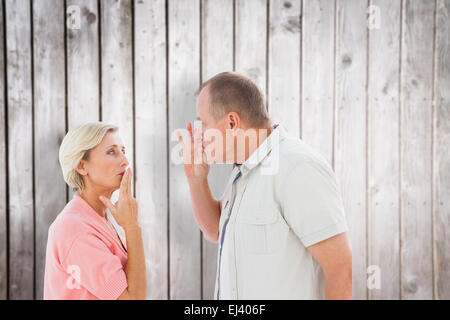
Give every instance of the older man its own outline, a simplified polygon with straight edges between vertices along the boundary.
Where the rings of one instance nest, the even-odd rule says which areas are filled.
[[[190,137],[188,142],[179,134],[184,156],[184,169],[189,183],[195,218],[206,239],[219,244],[215,295],[217,299],[350,299],[352,290],[352,269],[351,252],[347,235],[347,224],[338,185],[331,168],[321,156],[298,138],[290,137],[280,125],[272,125],[265,106],[264,97],[259,88],[249,79],[236,73],[226,72],[217,75],[203,84],[199,90],[197,105],[197,119],[201,121],[202,127],[193,130],[190,122],[187,127]],[[234,168],[223,196],[219,201],[213,198],[207,180],[209,164],[213,162],[234,163]]]

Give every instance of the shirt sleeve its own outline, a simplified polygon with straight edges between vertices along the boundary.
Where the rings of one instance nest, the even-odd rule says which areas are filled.
[[[282,202],[282,207],[285,218],[288,223],[305,247],[309,246],[344,232],[348,231],[343,204],[338,185],[334,174],[330,168],[320,163],[304,161],[296,165],[287,178],[283,190],[284,198]]]
[[[69,251],[65,260],[66,268],[76,272],[76,277],[72,272],[72,277],[82,286],[101,300],[116,300],[127,287],[126,275],[119,257],[113,254],[102,240],[93,234],[86,233],[81,235],[75,239]]]

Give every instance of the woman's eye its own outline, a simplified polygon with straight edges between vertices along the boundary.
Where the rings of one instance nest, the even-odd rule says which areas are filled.
[[[110,150],[109,149],[108,154],[114,154],[114,150]]]

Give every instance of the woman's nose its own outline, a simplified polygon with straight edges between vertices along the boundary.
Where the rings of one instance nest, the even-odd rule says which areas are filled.
[[[121,166],[126,168],[129,164],[129,162],[126,156],[124,155],[122,155]]]

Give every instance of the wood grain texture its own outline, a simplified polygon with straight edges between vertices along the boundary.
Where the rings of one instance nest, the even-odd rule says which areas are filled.
[[[269,5],[269,35],[268,80],[268,109],[273,122],[282,124],[285,129],[293,136],[300,137],[300,72],[301,14],[301,0],[289,1],[270,0]]]
[[[435,103],[435,144],[434,149],[435,197],[434,201],[435,215],[434,225],[435,231],[435,258],[434,262],[435,270],[435,299],[450,299],[450,188],[450,72],[450,40],[449,36],[450,28],[450,0],[437,0],[437,9],[436,60]]]
[[[7,145],[6,136],[6,106],[5,85],[6,87],[5,78],[5,65],[6,61],[4,53],[4,32],[3,28],[4,24],[4,13],[3,2],[0,2],[0,81],[0,161],[0,299],[7,299],[7,249],[7,201],[6,196],[7,188],[6,181],[7,177],[6,164],[6,149]]]
[[[114,124],[119,127],[119,133],[126,148],[126,156],[128,159],[130,168],[134,169],[134,153],[133,128],[134,124],[133,103],[133,70],[132,47],[132,13],[131,0],[105,0],[100,1],[101,33],[101,117],[102,121]]]
[[[334,52],[335,41],[334,37],[335,27],[335,8],[334,3],[327,0],[303,1],[302,67],[301,66],[302,74],[302,101],[301,136],[304,141],[320,152],[332,166],[333,160],[333,126],[334,110],[333,106],[334,92]]]
[[[135,54],[135,95],[136,164],[135,172],[136,190],[136,197],[139,204],[139,218],[142,229],[147,266],[147,299],[167,299],[169,295],[168,288],[168,246],[167,227],[168,209],[167,176],[167,134],[166,71],[166,57],[165,0],[154,1],[146,0],[135,2],[134,12],[135,40],[134,46]]]
[[[369,118],[368,145],[368,204],[369,208],[368,245],[368,266],[374,265],[380,268],[381,275],[380,288],[373,288],[368,290],[368,299],[398,299],[400,292],[399,285],[400,281],[399,230],[399,186],[400,182],[399,167],[399,112],[400,108],[399,87],[399,71],[401,7],[401,1],[376,0],[370,3],[380,9],[380,28],[369,30],[369,55],[368,68],[369,72],[368,107]]]
[[[34,212],[33,193],[33,126],[32,117],[33,113],[32,98],[31,30],[30,2],[7,0],[5,4],[6,16],[7,73],[8,117],[8,151],[9,179],[8,183],[9,197],[9,298],[15,300],[34,299],[34,231],[33,216]]]
[[[100,68],[101,70],[99,55],[99,21],[98,2],[91,0],[67,0],[66,5],[66,21],[72,19],[75,14],[75,19],[80,19],[80,29],[67,28],[67,57],[67,114],[68,130],[76,126],[89,122],[100,121]],[[73,197],[74,193],[69,187],[68,198],[69,202]]]
[[[99,18],[97,2],[90,0],[68,0],[66,9],[68,9],[67,18],[69,19],[71,14],[70,7],[74,6],[79,8],[80,16],[80,29],[67,28],[67,76],[68,98],[68,129],[83,123],[99,120],[99,74],[100,70],[99,57],[99,38],[98,29]]]
[[[64,23],[65,19],[64,4],[61,0],[53,0],[49,1],[33,1],[33,10],[34,96],[34,114],[35,186],[35,282],[36,299],[43,299],[43,291],[46,249],[49,226],[64,207],[66,202],[66,185],[63,178],[58,159],[59,149],[60,144],[65,134],[65,63],[64,40]],[[49,15],[53,19],[48,19]]]
[[[266,79],[267,75],[266,68],[267,57],[266,53],[267,29],[267,4],[266,0],[254,0],[250,1],[240,0],[236,0],[235,3],[235,29],[235,68],[237,72],[245,75],[255,81],[265,95],[266,93]]]
[[[341,186],[345,186],[342,193],[352,247],[353,269],[353,299],[366,299],[366,283],[365,279],[366,273],[367,242],[366,235],[366,167],[367,163],[366,158],[366,117],[367,55],[367,28],[363,28],[366,22],[367,1],[355,0],[337,1],[337,26],[336,35],[337,39],[336,52],[336,96],[335,153],[335,172]]]
[[[433,299],[432,240],[432,120],[433,49],[434,27],[434,12],[435,0],[413,1],[407,0],[403,2],[402,53],[401,61],[402,67],[401,91],[402,95],[401,126],[401,250],[401,298],[408,299]]]
[[[196,100],[195,93],[200,83],[200,10],[199,0],[193,1],[169,1],[168,8],[169,55],[168,59],[169,77],[168,87],[169,103],[168,123],[170,139],[174,140],[172,134],[176,129],[185,128],[188,121],[194,122],[196,115]],[[193,215],[188,185],[182,166],[169,162],[169,196],[170,270],[170,299],[201,299],[201,277],[200,232]],[[172,141],[169,145],[170,150],[177,144]]]
[[[215,75],[221,72],[233,70],[233,0],[202,0],[202,81],[204,82]],[[217,253],[218,245],[208,242],[202,235],[202,284],[203,282],[202,295],[203,299],[213,299],[214,295],[217,261]],[[232,169],[232,165],[218,164],[211,166],[208,178],[209,184],[214,197],[218,200],[222,195]]]

